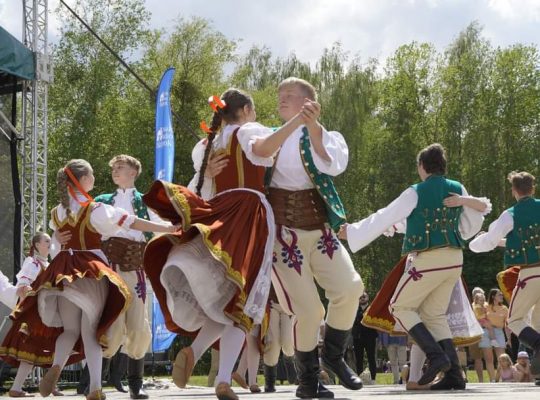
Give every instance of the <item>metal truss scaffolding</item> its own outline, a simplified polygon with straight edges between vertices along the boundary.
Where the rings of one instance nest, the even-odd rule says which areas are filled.
[[[24,33],[23,44],[34,52],[36,60],[36,81],[27,82],[23,88],[22,105],[22,131],[24,138],[22,149],[22,249],[28,249],[31,238],[36,231],[47,229],[47,120],[48,85],[52,79],[52,67],[49,61],[49,54],[47,37],[48,23],[48,0],[23,0],[23,25]]]

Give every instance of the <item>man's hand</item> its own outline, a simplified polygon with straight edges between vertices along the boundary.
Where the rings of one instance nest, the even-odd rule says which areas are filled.
[[[343,224],[340,228],[338,232],[338,238],[343,240],[347,240],[347,230],[348,224]]]
[[[28,292],[32,291],[32,287],[30,286],[20,286],[22,287],[18,287],[16,291],[16,294],[21,300],[25,298]]]
[[[229,160],[225,158],[228,156],[222,153],[223,154],[216,154],[209,157],[206,170],[205,171],[205,178],[213,178],[221,173],[224,168],[228,165]]]
[[[450,196],[444,199],[443,204],[447,207],[458,207],[463,206],[464,202],[462,196],[456,193],[450,192]]]
[[[301,111],[301,115],[305,125],[307,126],[309,131],[310,126],[313,127],[317,126],[320,115],[321,109],[321,105],[313,100],[306,99],[303,106]]]
[[[71,232],[69,231],[64,231],[62,232],[58,230],[56,230],[54,234],[54,235],[56,239],[62,246],[68,243],[72,236]]]

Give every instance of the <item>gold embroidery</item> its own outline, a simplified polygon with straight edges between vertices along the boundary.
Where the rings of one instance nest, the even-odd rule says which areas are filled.
[[[176,212],[178,213],[182,220],[182,227],[185,231],[190,227],[191,223],[191,211],[189,203],[185,195],[181,191],[180,186],[167,183],[163,181],[163,185],[166,191],[167,197],[168,197]]]

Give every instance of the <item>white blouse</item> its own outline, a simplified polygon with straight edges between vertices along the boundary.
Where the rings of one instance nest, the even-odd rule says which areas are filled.
[[[31,285],[37,277],[41,271],[42,267],[46,269],[49,264],[47,260],[43,259],[40,260],[37,256],[32,257],[27,257],[24,261],[20,271],[16,276],[17,282],[17,287]]]
[[[395,225],[399,225],[399,231],[405,231],[406,219],[416,207],[418,200],[418,193],[410,186],[397,198],[386,207],[377,211],[368,217],[360,221],[347,226],[347,239],[350,249],[354,252],[358,251],[389,230],[391,231]],[[485,212],[480,212],[468,207],[463,207],[459,222],[459,231],[462,237],[466,240],[474,236],[481,228],[484,218],[491,210],[491,204],[488,198],[477,198],[483,201],[487,206]],[[468,196],[466,189],[462,185],[462,196]]]
[[[116,236],[118,232],[128,230],[134,222],[137,217],[120,208],[101,203],[95,203],[91,211],[90,222],[97,232],[104,236]],[[61,249],[61,246],[53,233],[51,244],[51,257],[55,257]],[[71,213],[76,214],[80,211],[81,207],[75,199],[70,198],[70,207]],[[62,205],[58,205],[57,210],[58,219],[62,221],[66,218],[67,214],[65,209]],[[55,224],[53,219],[51,218],[49,225],[52,230],[55,231],[59,228]],[[81,195],[79,195],[81,201],[87,200]]]
[[[18,298],[16,293],[17,287],[12,285],[4,274],[0,272],[0,302],[4,303],[5,305],[11,309],[15,308]]]

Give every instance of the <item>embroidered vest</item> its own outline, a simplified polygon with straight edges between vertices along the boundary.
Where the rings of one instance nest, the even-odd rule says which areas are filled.
[[[90,203],[90,204],[80,209],[77,214],[71,214],[68,218],[67,216],[61,221],[58,215],[58,207],[55,207],[51,212],[51,217],[58,230],[61,232],[69,231],[72,235],[68,242],[61,247],[65,249],[84,250],[101,249],[101,236],[91,224],[90,220],[91,212],[96,205],[95,203]]]
[[[513,230],[506,235],[506,246],[504,259],[505,265],[509,266],[528,265],[540,263],[540,200],[530,197],[526,197],[519,200],[514,206],[507,210],[513,217],[514,223]]]
[[[141,219],[150,220],[147,208],[142,199],[142,193],[136,190],[135,189],[132,201],[132,205],[136,216]],[[118,193],[115,191],[114,193],[104,194],[98,196],[94,199],[95,201],[114,206],[114,199]],[[150,232],[144,232],[144,235],[147,241],[153,238],[154,234]]]
[[[432,175],[423,182],[411,186],[418,193],[418,202],[416,207],[407,218],[407,227],[402,249],[402,255],[415,251],[425,251],[434,248],[445,247],[464,248],[464,242],[459,232],[459,220],[463,207],[444,207],[443,202],[450,192],[461,194],[462,188],[459,182],[447,179],[443,176]]]
[[[328,219],[330,225],[333,230],[337,231],[341,225],[346,222],[346,214],[344,206],[334,185],[332,177],[319,171],[316,167],[314,162],[310,144],[309,133],[306,127],[302,127],[303,134],[300,140],[299,150],[303,165],[305,170],[320,196],[324,201]],[[266,186],[269,186],[275,167],[275,163],[272,168],[268,168],[265,178]]]

